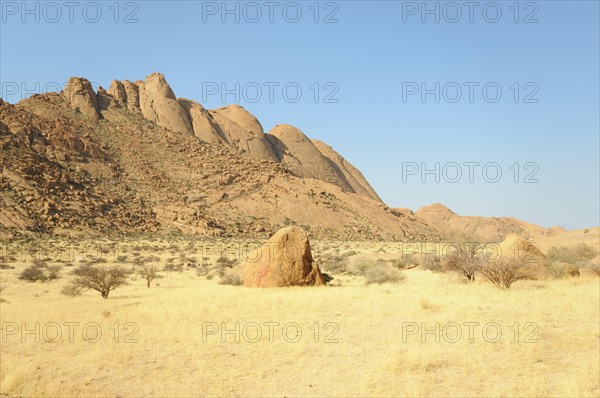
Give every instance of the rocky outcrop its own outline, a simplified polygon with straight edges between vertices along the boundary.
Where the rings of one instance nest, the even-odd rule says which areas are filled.
[[[123,83],[117,80],[113,80],[111,83],[107,93],[112,96],[117,103],[123,107],[127,107],[127,93],[125,87]]]
[[[355,192],[339,169],[336,169],[335,165],[328,161],[310,139],[300,130],[290,125],[285,124],[281,124],[274,127],[267,136],[272,146],[279,161],[283,163],[295,174],[304,178],[313,178],[333,184],[347,191]]]
[[[63,94],[70,104],[73,109],[76,109],[91,119],[96,121],[100,119],[100,114],[98,110],[98,104],[96,94],[91,84],[87,79],[78,77],[71,77],[69,80],[63,92]]]
[[[220,111],[218,110],[209,112],[221,128],[230,144],[252,157],[263,160],[276,161],[278,160],[265,135],[261,132],[259,133],[251,132],[247,130],[234,121],[228,118]]]
[[[312,139],[312,141],[315,146],[338,173],[341,173],[352,189],[353,192],[381,201],[378,195],[365,178],[361,172],[338,153],[330,146],[321,141]]]
[[[219,114],[234,122],[240,126],[252,135],[259,136],[263,135],[264,131],[262,126],[256,117],[249,112],[241,106],[236,104],[220,108],[214,110],[214,112]]]
[[[140,109],[145,118],[163,127],[175,132],[186,134],[194,134],[193,129],[185,109],[180,105],[171,88],[167,83],[163,75],[159,73],[153,73],[147,77],[144,82],[138,84],[139,92]]]
[[[186,99],[179,99],[180,105],[185,109],[192,124],[192,126],[195,136],[205,142],[229,145],[227,138],[223,132],[220,125],[215,121],[213,117],[202,105],[195,101]]]
[[[308,238],[303,229],[295,226],[289,226],[281,229],[262,246],[249,256],[248,260],[244,266],[244,286],[251,287],[277,287],[325,285],[325,281],[317,264],[313,259]]]

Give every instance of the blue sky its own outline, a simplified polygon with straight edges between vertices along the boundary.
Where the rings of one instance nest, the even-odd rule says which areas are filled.
[[[461,2],[342,1],[250,2],[157,1],[123,2],[76,2],[71,14],[63,2],[27,2],[28,14],[21,2],[1,1],[0,75],[3,99],[14,102],[32,90],[54,87],[72,76],[83,76],[107,88],[112,78],[138,80],[157,70],[165,74],[177,96],[196,99],[213,108],[238,101],[260,119],[266,131],[280,122],[295,125],[312,138],[324,139],[363,172],[388,206],[416,208],[439,201],[464,215],[513,216],[541,225],[580,228],[599,225],[599,133],[599,5],[598,1],[476,2],[471,10]],[[469,182],[469,163],[475,161],[473,182]],[[423,168],[435,170],[422,176]],[[457,179],[457,164],[463,176]],[[223,89],[230,90],[223,101]],[[431,92],[422,97],[422,88]]]

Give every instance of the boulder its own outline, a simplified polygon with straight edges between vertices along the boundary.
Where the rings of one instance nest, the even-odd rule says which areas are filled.
[[[91,119],[96,121],[100,119],[100,114],[98,110],[98,106],[97,97],[91,84],[87,79],[78,77],[71,77],[68,82],[63,92],[63,96],[69,101],[72,108],[77,109],[82,113]]]
[[[317,264],[313,259],[308,238],[304,230],[296,226],[290,226],[281,229],[274,235],[261,247],[250,254],[243,268],[244,278],[244,287],[276,287],[325,285],[325,281]]]

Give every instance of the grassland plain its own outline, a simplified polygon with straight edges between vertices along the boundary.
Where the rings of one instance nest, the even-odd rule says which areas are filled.
[[[241,253],[244,241],[215,240],[210,242],[148,239],[129,240],[115,247],[115,242],[100,239],[76,244],[61,261],[61,278],[50,282],[27,283],[17,277],[41,251],[27,248],[23,257],[15,250],[5,249],[7,268],[0,271],[2,331],[0,375],[1,396],[61,397],[152,396],[600,396],[600,286],[598,278],[584,272],[579,278],[517,282],[508,290],[499,290],[481,277],[474,283],[466,283],[455,273],[434,273],[419,268],[403,271],[406,278],[399,284],[365,285],[362,276],[335,274],[331,286],[319,288],[252,289],[219,284],[218,276],[213,278],[210,269],[221,256]],[[132,268],[136,258],[155,263],[162,270],[164,264],[184,264],[180,271],[166,271],[147,289],[145,280],[134,274],[128,285],[115,289],[107,300],[91,290],[73,298],[60,293],[72,278],[69,270],[97,255],[99,247],[105,248],[106,267],[116,262]],[[317,259],[332,253],[354,251],[351,257],[376,259],[391,257],[402,247],[400,242],[314,242],[313,251]],[[64,253],[70,243],[56,240],[50,242]],[[207,273],[197,271],[206,265]]]

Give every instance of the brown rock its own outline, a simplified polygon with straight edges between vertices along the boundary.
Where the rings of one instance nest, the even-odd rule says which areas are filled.
[[[90,118],[96,121],[100,119],[100,115],[98,109],[97,97],[90,82],[87,79],[78,77],[71,77],[68,82],[63,92],[63,94],[70,103],[72,108],[78,110]]]
[[[224,133],[230,145],[238,148],[249,155],[254,158],[276,162],[277,158],[261,127],[259,131],[250,131],[245,128],[233,120],[229,119],[225,114],[232,115],[232,112],[223,112],[225,108],[209,111],[215,121],[220,127]],[[235,114],[238,120],[244,119],[246,124],[249,125],[249,117],[243,118],[238,115],[242,112],[238,110]],[[257,130],[256,126],[252,129]]]
[[[158,73],[153,73],[147,77],[144,83],[139,85],[140,106],[143,116],[163,127],[175,132],[186,134],[193,134],[193,129],[185,109],[179,103],[174,93],[162,74]]]
[[[195,136],[206,142],[210,143],[229,144],[220,126],[216,122],[212,116],[202,105],[195,101],[186,99],[179,99],[180,105],[185,109],[192,124],[192,126]]]
[[[140,103],[139,88],[136,84],[126,80],[122,83],[125,89],[127,101],[127,108],[131,111],[141,111],[140,107]]]
[[[313,259],[308,238],[303,229],[295,226],[291,226],[281,229],[267,241],[264,245],[249,256],[244,267],[244,285],[248,287],[276,287],[325,285],[325,281],[317,264]]]
[[[125,107],[127,106],[127,93],[125,87],[123,83],[117,80],[113,80],[108,90],[108,94],[111,95],[118,104]]]

